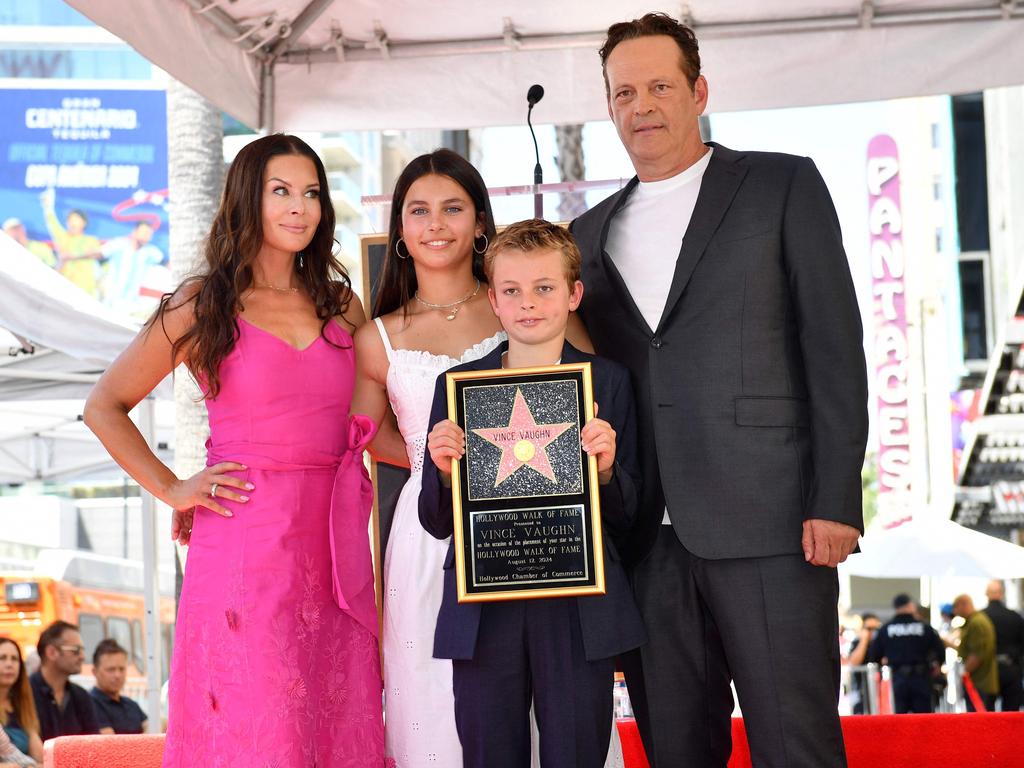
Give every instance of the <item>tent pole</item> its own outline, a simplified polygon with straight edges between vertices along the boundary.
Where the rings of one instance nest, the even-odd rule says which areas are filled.
[[[265,136],[274,133],[274,60],[261,62],[260,97],[260,130]]]
[[[141,494],[143,541],[144,601],[145,605],[146,695],[149,733],[158,733],[162,732],[161,701],[162,667],[162,639],[160,629],[159,551],[156,530],[156,506],[154,497],[143,489]],[[151,394],[139,404],[138,420],[140,429],[151,448],[156,447],[155,402]]]

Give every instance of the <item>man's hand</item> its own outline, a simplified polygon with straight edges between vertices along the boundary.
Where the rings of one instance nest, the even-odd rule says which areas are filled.
[[[810,519],[803,522],[802,544],[805,560],[813,565],[835,568],[838,564],[844,562],[856,546],[860,533],[856,528],[839,522],[820,519]]]

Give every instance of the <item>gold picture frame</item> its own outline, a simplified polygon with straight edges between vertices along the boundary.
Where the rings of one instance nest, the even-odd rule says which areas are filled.
[[[604,559],[597,462],[583,451],[579,429],[595,415],[590,362],[551,366],[448,373],[446,377],[448,416],[465,431],[467,450],[461,459],[452,463],[455,568],[459,603],[605,594]]]

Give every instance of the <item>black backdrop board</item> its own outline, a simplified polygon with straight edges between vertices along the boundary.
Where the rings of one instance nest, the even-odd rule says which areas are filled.
[[[596,459],[587,456],[581,447],[580,428],[594,415],[590,363],[541,367],[450,373],[446,376],[449,417],[466,432],[466,454],[451,467],[455,532],[454,537],[458,599],[465,602],[604,594],[604,568]]]
[[[383,554],[386,549],[395,510],[400,492],[410,474],[408,469],[381,462],[371,461],[371,468],[375,492],[373,521],[375,529],[374,558],[376,566],[378,609],[382,609]],[[364,308],[368,317],[372,316],[377,294],[378,281],[386,254],[387,236],[383,234],[361,235],[362,267],[362,296],[368,297]]]

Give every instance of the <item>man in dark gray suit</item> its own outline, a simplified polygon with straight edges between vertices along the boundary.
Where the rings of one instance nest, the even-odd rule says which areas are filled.
[[[581,311],[598,353],[624,363],[632,373],[638,408],[639,454],[643,472],[642,519],[624,555],[633,565],[632,582],[651,637],[649,644],[622,661],[648,758],[656,768],[724,767],[730,754],[731,679],[735,682],[755,766],[846,766],[837,706],[839,674],[836,565],[852,552],[863,529],[860,474],[867,434],[866,375],[860,315],[835,211],[822,179],[810,159],[779,154],[739,152],[701,140],[698,124],[708,93],[693,32],[664,14],[649,14],[640,20],[613,25],[601,53],[610,113],[638,175],[627,186],[572,223],[583,254],[585,293]]]

